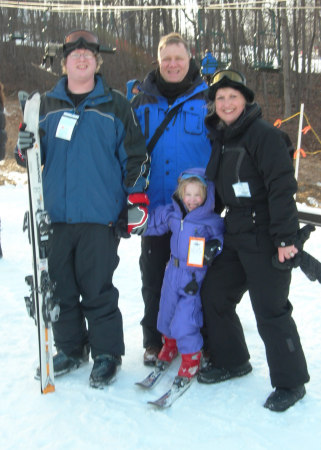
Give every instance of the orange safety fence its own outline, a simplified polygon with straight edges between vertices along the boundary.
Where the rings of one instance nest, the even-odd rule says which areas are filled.
[[[306,125],[302,130],[302,134],[306,134],[311,130],[314,135],[319,143],[321,144],[321,140],[311,125],[307,116],[304,112],[303,114],[305,119],[307,123],[307,127]],[[298,112],[293,115],[289,117],[282,120],[283,119],[276,119],[274,123],[274,127],[280,128],[282,124],[283,123],[290,120],[299,115],[300,115],[300,112]],[[321,149],[313,152],[309,152],[305,151],[301,148],[295,151],[294,155],[294,159],[296,158],[298,151],[302,157],[306,157],[307,154],[313,155],[319,153],[321,153]]]

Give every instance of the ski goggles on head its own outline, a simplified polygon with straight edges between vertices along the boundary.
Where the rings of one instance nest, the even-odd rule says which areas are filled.
[[[212,81],[209,88],[208,96],[210,100],[214,101],[217,90],[224,87],[230,87],[240,91],[245,98],[247,102],[252,103],[254,99],[254,93],[251,89],[246,86],[246,80],[245,76],[241,73],[235,70],[231,69],[224,69],[214,74]]]
[[[207,186],[207,182],[206,182],[205,178],[197,174],[189,173],[183,173],[179,180],[179,181],[186,180],[192,178],[197,178],[203,185]]]
[[[100,48],[98,37],[93,33],[89,31],[85,30],[76,30],[69,33],[65,38],[63,47],[63,51],[64,57],[67,57],[69,53],[77,49],[82,48],[88,49],[94,53],[98,53]]]
[[[246,80],[244,76],[239,72],[235,70],[229,69],[225,69],[215,73],[212,79],[211,85],[215,84],[219,82],[225,77],[234,82],[239,83],[246,85]]]

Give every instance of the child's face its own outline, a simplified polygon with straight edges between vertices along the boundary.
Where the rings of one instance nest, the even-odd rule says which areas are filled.
[[[199,183],[191,182],[186,185],[184,190],[183,201],[188,211],[192,211],[198,207],[202,204],[204,200],[204,196],[203,191]]]

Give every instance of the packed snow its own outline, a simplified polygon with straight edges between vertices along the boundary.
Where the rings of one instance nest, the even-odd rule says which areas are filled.
[[[0,345],[1,358],[0,413],[0,448],[5,449],[139,449],[143,450],[192,449],[242,450],[289,449],[320,449],[321,435],[321,329],[320,325],[321,289],[319,282],[310,282],[299,269],[294,269],[290,297],[308,364],[311,380],[307,385],[307,394],[304,399],[284,413],[274,413],[262,407],[263,403],[272,390],[263,345],[259,337],[249,299],[246,294],[238,308],[250,351],[253,372],[245,377],[214,385],[202,385],[195,381],[187,392],[169,409],[157,410],[146,402],[159,397],[169,386],[178,369],[179,361],[175,361],[163,380],[149,393],[134,385],[150,372],[143,364],[142,333],[140,323],[143,312],[139,266],[140,239],[136,237],[122,241],[119,249],[120,263],[114,277],[114,283],[120,291],[120,307],[123,315],[126,350],[121,369],[115,382],[103,391],[89,388],[88,378],[92,367],[92,361],[72,373],[56,379],[56,392],[45,395],[41,395],[39,381],[33,379],[38,360],[36,329],[33,320],[28,317],[23,298],[29,293],[23,277],[31,272],[31,251],[26,234],[22,232],[23,216],[27,206],[27,188],[25,184],[0,186],[0,214],[2,225],[1,239],[4,257],[0,261],[1,304],[0,313],[1,326]],[[317,258],[321,259],[321,228],[317,228],[304,248]]]

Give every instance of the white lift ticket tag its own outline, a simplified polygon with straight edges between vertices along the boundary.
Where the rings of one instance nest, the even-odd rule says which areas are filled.
[[[249,185],[247,182],[239,182],[232,185],[232,186],[234,190],[236,198],[237,197],[245,197],[250,198],[251,196]]]
[[[79,117],[79,115],[74,114],[66,112],[62,115],[62,116],[59,122],[56,132],[56,137],[62,139],[69,141],[71,140],[72,134],[75,126]]]
[[[189,244],[187,263],[188,266],[201,267],[203,267],[203,262],[205,246],[205,238],[197,237],[190,237]]]

